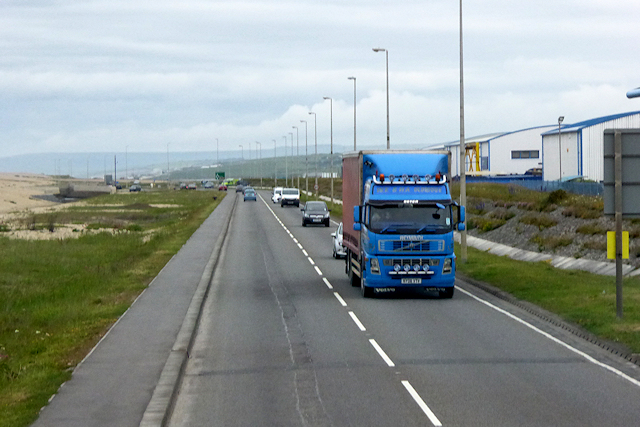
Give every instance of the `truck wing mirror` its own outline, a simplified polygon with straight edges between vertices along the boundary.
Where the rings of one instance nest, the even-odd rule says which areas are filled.
[[[462,223],[459,223],[457,227],[458,229],[458,231],[462,231],[466,230],[466,228],[465,224],[461,222]]]
[[[354,224],[359,224],[361,221],[361,211],[360,206],[354,206],[353,211],[353,216]]]
[[[466,211],[465,206],[457,206],[458,210],[458,223],[464,223],[466,220]]]

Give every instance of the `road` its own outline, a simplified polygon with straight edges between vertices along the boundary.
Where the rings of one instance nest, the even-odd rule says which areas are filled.
[[[238,202],[204,308],[195,340],[174,407],[170,426],[236,425],[251,426],[632,426],[640,421],[640,375],[637,367],[623,362],[604,351],[460,281],[451,301],[417,296],[363,299],[358,288],[351,288],[344,273],[344,262],[332,259],[330,234],[336,227],[302,227],[299,209],[271,204],[267,192],[261,192],[258,202]]]

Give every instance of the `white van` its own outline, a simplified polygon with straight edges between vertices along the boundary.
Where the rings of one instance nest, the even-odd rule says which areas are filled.
[[[282,192],[283,188],[281,187],[275,187],[273,190],[272,198],[273,203],[279,203],[281,199],[282,195]]]
[[[282,191],[281,201],[280,202],[282,208],[286,204],[290,204],[299,207],[300,201],[300,193],[299,189],[295,188],[284,188]]]

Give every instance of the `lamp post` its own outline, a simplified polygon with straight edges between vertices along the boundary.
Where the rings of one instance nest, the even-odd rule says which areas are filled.
[[[242,177],[240,178],[244,179],[244,162],[243,149],[243,145],[239,145],[239,146],[241,149],[241,171]]]
[[[306,190],[305,190],[308,196],[308,130],[307,121],[305,120],[300,120],[300,122],[305,124],[305,172]]]
[[[628,91],[626,95],[629,99],[633,98],[640,97],[640,87]]]
[[[263,187],[263,179],[262,166],[261,147],[261,143],[257,141],[256,142],[256,149],[258,145],[259,147],[259,169],[260,183],[260,187]]]
[[[353,148],[355,152],[356,150],[356,77],[348,77],[348,80],[353,80],[354,88],[354,137],[354,146]]]
[[[562,156],[561,139],[561,124],[564,120],[564,116],[559,116],[558,121],[558,135],[559,155],[559,181],[561,181],[562,177],[561,156]]]
[[[316,198],[317,200],[318,196],[318,188],[319,190],[318,181],[318,166],[317,145],[317,116],[315,112],[310,112],[307,114],[315,116],[314,117],[314,134],[315,144],[315,182],[314,187]]]
[[[168,141],[167,146],[167,188],[169,188],[170,184],[170,173],[169,154],[169,145],[170,143]]]
[[[274,187],[277,187],[277,158],[276,145],[276,141],[277,140],[273,139],[274,145]]]
[[[126,145],[125,150],[125,176],[127,180],[129,176],[128,173],[128,145]]]
[[[288,156],[286,144],[287,140],[287,135],[283,136],[284,140],[285,148],[285,187],[288,187]]]
[[[330,121],[331,125],[330,130],[331,128],[331,134],[330,132],[331,137],[330,154],[330,171],[331,193],[331,202],[333,206],[334,200],[334,192],[333,169],[333,143],[332,120],[332,98],[330,97],[324,97],[325,100],[330,100],[330,112],[331,110],[330,116],[331,120]]]
[[[464,123],[464,89],[463,56],[463,32],[462,9],[462,0],[459,0],[459,31],[460,53],[460,145],[459,149],[460,153],[460,202],[461,206],[466,206],[467,202],[466,189],[466,167],[465,163],[466,155],[465,134]],[[467,260],[467,234],[466,228],[460,231],[461,241],[460,262],[464,264]]]
[[[251,154],[251,144],[249,141],[248,146],[249,164],[249,169],[248,176],[249,176],[253,177],[252,173],[252,169]]]
[[[292,126],[292,128],[296,129],[296,158],[299,159],[299,130],[297,126]],[[300,175],[299,170],[298,168],[297,179],[297,188],[300,189]]]
[[[389,121],[389,83],[388,60],[388,50],[383,48],[373,48],[373,52],[380,52],[384,51],[386,54],[386,87],[387,109],[387,149],[390,149],[390,144]]]

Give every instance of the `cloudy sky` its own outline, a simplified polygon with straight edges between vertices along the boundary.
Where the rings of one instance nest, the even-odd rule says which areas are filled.
[[[339,1],[277,0],[233,1],[157,0],[1,0],[0,9],[0,156],[50,152],[166,151],[169,143],[171,151],[213,151],[218,137],[220,152],[259,142],[271,151],[274,138],[280,146],[297,125],[303,142],[306,120],[311,141],[313,137],[313,117],[308,112],[317,112],[318,144],[330,143],[330,102],[322,97],[333,97],[333,135],[336,148],[353,145],[353,81],[346,78],[356,76],[358,144],[384,148],[386,137],[385,53],[373,53],[372,48],[386,48],[389,52],[390,119],[391,146],[438,144],[459,139],[459,75],[458,0],[349,0]],[[470,136],[556,123],[559,114],[569,123],[615,113],[640,110],[640,99],[626,99],[625,92],[640,85],[640,2],[636,0],[464,0],[464,24],[466,136]]]

